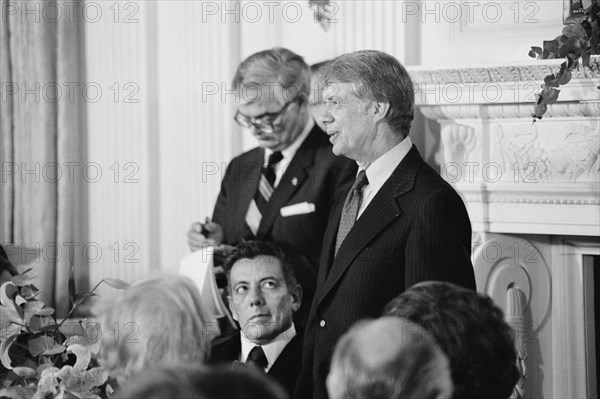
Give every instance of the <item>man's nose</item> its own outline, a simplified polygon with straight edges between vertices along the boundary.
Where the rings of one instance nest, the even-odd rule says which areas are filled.
[[[251,289],[250,296],[250,304],[253,306],[260,306],[264,304],[264,298],[261,290],[260,287],[255,287]]]
[[[333,122],[333,117],[330,111],[329,110],[329,105],[325,104],[319,116],[319,119],[326,125]]]

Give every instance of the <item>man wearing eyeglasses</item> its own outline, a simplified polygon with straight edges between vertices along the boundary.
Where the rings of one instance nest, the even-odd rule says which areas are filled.
[[[356,164],[347,158],[334,156],[327,136],[316,124],[310,115],[308,104],[310,89],[310,69],[302,57],[284,48],[276,48],[251,55],[240,64],[233,80],[233,88],[238,92],[239,106],[234,118],[239,125],[249,130],[259,143],[257,147],[233,159],[228,166],[211,221],[205,224],[193,223],[188,233],[188,243],[192,251],[198,250],[208,243],[235,245],[246,240],[259,240],[275,242],[295,249],[307,259],[313,269],[297,276],[307,295],[316,284],[316,272],[324,233],[331,208],[336,198],[347,193],[356,173]],[[303,310],[308,311],[309,301]]]

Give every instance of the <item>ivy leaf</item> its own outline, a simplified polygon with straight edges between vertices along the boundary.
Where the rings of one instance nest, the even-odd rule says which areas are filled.
[[[581,55],[582,61],[582,65],[589,68],[590,66],[590,53],[586,53],[588,52],[585,53]]]
[[[35,378],[37,374],[35,370],[31,368],[27,367],[14,367],[12,371],[18,376],[23,378],[30,379]]]
[[[528,55],[532,58],[539,58],[542,54],[543,51],[542,48],[536,46],[532,46],[530,51]]]
[[[40,290],[38,289],[33,285],[29,285],[21,288],[21,294],[24,298],[28,299],[32,299],[40,293]]]
[[[563,72],[559,79],[559,84],[562,85],[569,83],[572,77],[572,72],[567,70]]]
[[[27,302],[23,310],[26,312],[33,312],[43,308],[45,305],[43,302],[39,301],[30,301],[28,302]]]
[[[19,324],[23,324],[23,320],[20,316],[18,312],[11,308],[6,306],[0,305],[0,318],[1,324],[4,328],[5,323],[9,324],[11,322]]]
[[[19,306],[21,306],[27,303],[27,300],[20,295],[17,295],[15,298],[15,303]]]
[[[2,342],[0,346],[0,361],[5,368],[10,370],[13,368],[11,364],[11,360],[9,356],[9,351],[12,344],[19,336],[20,335],[17,334],[10,336],[7,340]]]
[[[32,282],[32,277],[27,274],[22,274],[14,276],[11,278],[11,282],[15,285],[19,287],[24,287],[22,286],[30,285]]]
[[[18,288],[11,282],[5,282],[0,288],[0,303],[6,306],[11,302],[13,302],[13,301],[15,297],[19,292]]]
[[[543,49],[542,58],[545,59],[551,59],[556,58],[557,55],[559,51],[559,44],[557,40],[553,40],[549,41],[544,41],[543,44]]]
[[[42,331],[47,328],[56,324],[54,318],[47,316],[41,316],[33,315],[29,323],[29,329],[33,332],[38,332]]]
[[[130,284],[122,280],[118,279],[109,278],[105,278],[104,281],[106,284],[113,288],[121,290],[127,289],[130,285]]]
[[[559,87],[558,78],[555,73],[550,75],[547,75],[544,79],[544,83],[546,87]]]
[[[34,315],[39,316],[49,316],[53,314],[55,310],[53,308],[49,307],[45,307],[45,308],[34,311]]]
[[[49,349],[54,347],[55,343],[54,339],[52,337],[45,335],[41,335],[36,337],[29,340],[28,345],[29,350],[32,356],[36,357]]]
[[[57,354],[62,353],[66,351],[66,347],[63,345],[55,343],[54,346],[49,349],[48,349],[41,353],[43,355],[48,355],[48,356]]]

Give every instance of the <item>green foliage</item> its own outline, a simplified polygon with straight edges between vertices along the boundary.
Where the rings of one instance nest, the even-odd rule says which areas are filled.
[[[104,397],[111,389],[106,383],[108,376],[105,370],[98,366],[92,356],[100,351],[98,339],[90,340],[86,328],[80,320],[79,324],[82,334],[67,337],[60,328],[66,319],[59,323],[54,317],[54,309],[47,306],[37,298],[40,291],[33,283],[34,277],[28,273],[33,269],[26,269],[0,287],[0,382],[0,397],[33,399],[42,398],[87,398],[94,399]],[[129,285],[121,280],[111,279],[104,279],[97,284],[91,292],[77,294],[70,292],[71,304],[70,316],[81,303],[95,295],[94,291],[103,283],[118,289],[126,289]],[[74,284],[70,284],[68,291],[74,291]]]
[[[561,35],[552,40],[543,42],[543,47],[531,47],[529,57],[540,59],[565,59],[557,73],[546,76],[541,91],[538,95],[532,116],[534,120],[541,119],[547,110],[547,106],[556,102],[560,92],[559,86],[569,83],[572,77],[572,72],[580,65],[589,68],[591,55],[600,55],[600,6],[597,0],[592,0],[592,5],[585,11],[585,15],[581,17],[572,24],[565,26]]]

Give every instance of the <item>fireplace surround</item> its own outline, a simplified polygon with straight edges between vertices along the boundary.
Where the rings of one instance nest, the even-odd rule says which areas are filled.
[[[546,60],[517,65],[495,65],[454,68],[409,68],[414,83],[417,108],[424,117],[411,134],[422,134],[426,160],[436,165],[441,175],[455,187],[465,201],[473,226],[473,258],[478,290],[491,296],[500,307],[506,310],[508,288],[517,287],[523,295],[523,323],[521,331],[526,349],[526,396],[537,398],[578,398],[597,397],[593,297],[593,263],[588,260],[600,254],[600,92],[600,56],[591,59],[592,69],[577,69],[570,84],[562,86],[558,102],[550,106],[543,119],[533,123],[531,112],[544,77],[557,69],[562,60]]]

